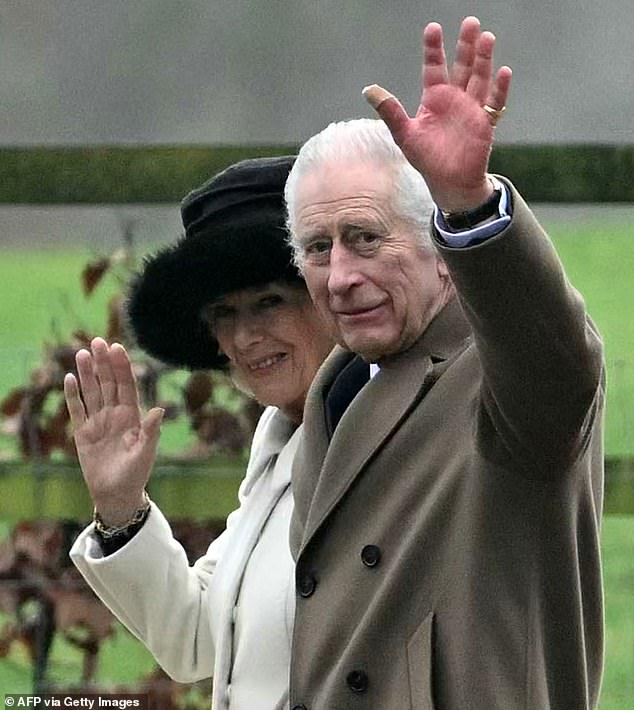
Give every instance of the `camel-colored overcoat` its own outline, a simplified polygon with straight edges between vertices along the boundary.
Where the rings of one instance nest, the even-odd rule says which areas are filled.
[[[580,710],[596,707],[602,670],[603,622],[599,538],[603,490],[602,419],[604,388],[602,345],[579,294],[570,286],[551,243],[514,188],[512,223],[500,234],[476,246],[454,250],[438,244],[461,300],[448,304],[411,348],[382,362],[380,372],[359,391],[329,439],[324,408],[324,396],[353,355],[338,347],[324,364],[307,398],[303,439],[292,469],[296,509],[291,527],[291,547],[296,560],[297,601],[290,683],[290,708],[314,710]]]

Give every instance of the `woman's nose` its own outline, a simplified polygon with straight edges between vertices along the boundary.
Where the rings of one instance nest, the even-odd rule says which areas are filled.
[[[244,350],[262,341],[264,337],[263,330],[258,318],[255,318],[250,315],[243,314],[236,320],[233,337],[237,348]]]

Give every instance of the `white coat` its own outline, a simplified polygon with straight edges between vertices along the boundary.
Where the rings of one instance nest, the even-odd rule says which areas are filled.
[[[193,682],[213,675],[212,710],[243,709],[236,697],[246,697],[242,687],[230,686],[233,660],[239,658],[244,668],[257,671],[259,663],[266,665],[257,676],[267,679],[267,687],[257,688],[258,704],[249,703],[250,710],[286,707],[295,594],[294,567],[288,544],[288,527],[292,505],[289,488],[291,467],[300,433],[278,409],[270,407],[263,413],[255,432],[247,471],[239,491],[239,507],[228,517],[226,529],[210,546],[206,554],[190,567],[183,548],[173,537],[168,523],[154,503],[146,523],[130,542],[105,558],[90,525],[78,537],[70,552],[72,560],[94,591],[130,631],[144,643],[170,677],[182,682]],[[269,607],[237,609],[240,616],[240,649],[234,648],[234,623],[239,597],[247,596],[243,581],[251,555],[272,512],[285,499],[285,520],[278,524],[284,531],[283,540],[274,548],[267,548],[277,587],[269,596]],[[275,624],[275,637],[266,639],[267,653],[252,657],[262,645],[255,642],[261,635],[259,623],[281,618],[285,622]],[[260,584],[271,584],[271,580],[259,580]]]

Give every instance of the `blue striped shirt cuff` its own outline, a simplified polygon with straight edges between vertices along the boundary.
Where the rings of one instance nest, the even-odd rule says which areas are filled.
[[[469,230],[451,231],[445,221],[440,209],[436,206],[434,216],[434,224],[443,241],[447,246],[457,248],[472,246],[499,234],[507,227],[511,220],[512,212],[510,194],[508,187],[495,177],[491,176],[495,189],[501,189],[501,195],[499,207],[499,217],[487,223]]]

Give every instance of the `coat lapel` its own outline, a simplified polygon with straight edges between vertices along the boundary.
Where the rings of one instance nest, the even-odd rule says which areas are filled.
[[[336,346],[320,368],[307,394],[304,412],[303,433],[296,456],[293,463],[292,473],[294,504],[294,511],[291,522],[290,540],[292,553],[295,557],[302,541],[311,503],[315,496],[315,486],[319,480],[320,470],[328,449],[329,439],[325,412],[324,395],[330,388],[337,375],[355,355],[340,347]]]
[[[302,500],[303,510],[298,510],[299,516],[305,522],[302,537],[304,547],[355,479],[385,444],[403,420],[430,388],[444,368],[443,363],[452,355],[463,348],[470,331],[457,301],[452,301],[436,318],[417,342],[410,349],[382,361],[380,372],[360,390],[343,415],[329,444],[324,403],[324,396],[338,374],[354,356],[348,352],[339,348],[331,355],[310,393],[306,408],[304,449],[300,460],[303,470],[297,470],[297,475],[308,477],[297,487],[299,492],[307,488],[314,492],[309,500]],[[305,483],[316,481],[314,489]]]

